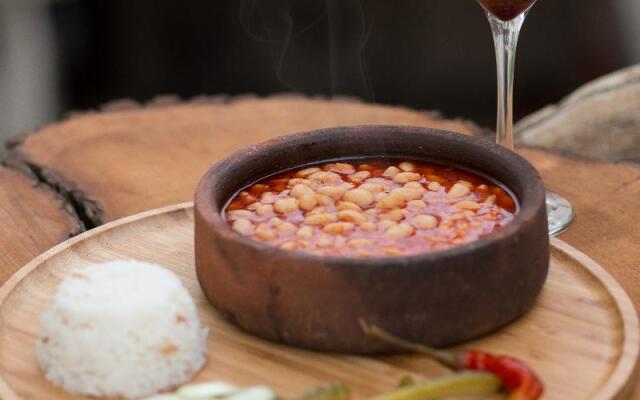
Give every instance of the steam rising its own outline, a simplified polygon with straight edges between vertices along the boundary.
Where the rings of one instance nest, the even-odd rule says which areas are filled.
[[[364,57],[367,43],[372,24],[368,22],[362,0],[242,0],[240,11],[240,20],[246,31],[253,39],[266,43],[270,48],[274,69],[279,81],[290,89],[305,93],[323,93],[354,96],[369,100],[374,100],[365,67]]]

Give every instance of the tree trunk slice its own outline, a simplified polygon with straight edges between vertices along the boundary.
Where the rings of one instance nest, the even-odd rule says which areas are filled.
[[[65,201],[44,185],[38,183],[34,177],[6,168],[0,167],[0,282],[4,282],[20,267],[37,255],[56,244],[82,231],[83,227]]]
[[[576,91],[559,104],[549,106],[521,120],[515,127],[516,136],[521,144],[560,149],[589,158],[613,161],[631,161],[640,162],[640,64],[611,74],[587,84]]]
[[[36,363],[34,350],[40,324],[40,317],[61,279],[74,270],[92,263],[116,259],[135,259],[160,264],[178,274],[194,299],[203,324],[210,329],[208,362],[194,381],[224,380],[241,387],[262,384],[272,387],[280,396],[291,398],[315,385],[339,381],[347,384],[356,400],[393,390],[405,374],[421,378],[441,376],[448,371],[423,357],[402,355],[385,357],[365,357],[306,351],[269,342],[247,334],[223,319],[207,301],[196,280],[193,251],[193,210],[190,202],[132,216],[86,233],[50,250],[21,269],[0,291],[0,310],[4,322],[0,328],[0,397],[7,400],[40,399],[81,400],[87,397],[69,395],[46,381]],[[510,355],[524,360],[539,374],[545,385],[545,400],[587,399],[600,400],[623,399],[634,382],[640,346],[638,335],[638,318],[628,297],[620,287],[600,266],[572,247],[558,240],[552,240],[550,276],[535,306],[521,318],[501,330],[468,343],[462,347]]]
[[[204,100],[176,105],[174,99],[162,99],[156,107],[141,108],[130,102],[114,104],[106,111],[79,115],[23,137],[13,143],[9,155],[12,165],[21,168],[29,167],[38,171],[41,178],[72,200],[83,221],[90,227],[136,212],[192,199],[194,188],[200,176],[211,164],[239,148],[283,134],[322,127],[352,124],[399,124],[437,127],[467,133],[478,133],[482,130],[464,121],[443,120],[434,114],[412,111],[404,108],[365,104],[347,100],[328,101],[298,97],[285,96],[259,100],[255,98]],[[533,149],[522,149],[521,153],[539,169],[548,187],[566,196],[576,208],[577,219],[561,238],[586,252],[609,271],[629,293],[636,307],[640,306],[640,273],[638,269],[640,228],[640,206],[640,167],[629,164],[612,164],[585,160]],[[580,98],[589,97],[578,93]]]
[[[290,96],[278,96],[265,100],[247,98],[213,102],[209,101],[132,109],[125,103],[125,110],[85,114],[50,126],[19,139],[11,145],[9,157],[13,164],[37,165],[51,181],[73,195],[84,208],[80,211],[93,226],[144,210],[176,203],[191,199],[198,179],[214,162],[240,148],[284,134],[339,125],[380,124],[393,124],[427,126],[467,133],[478,132],[478,128],[467,122],[442,119],[435,114],[414,111],[398,107],[372,105],[349,100],[326,101]]]
[[[248,98],[225,101],[177,104],[164,100],[161,106],[134,109],[130,103],[117,104],[118,110],[86,114],[55,124],[24,137],[12,147],[10,157],[14,165],[36,166],[46,180],[74,199],[87,224],[96,225],[145,210],[191,200],[198,180],[205,170],[217,160],[242,147],[283,134],[329,126],[353,124],[392,124],[432,126],[475,134],[479,129],[467,123],[440,119],[436,115],[395,107],[372,105],[346,100],[329,101],[287,96],[264,99]],[[620,165],[587,161],[550,154],[539,150],[527,149],[522,152],[541,172],[549,188],[567,196],[576,205],[577,219],[563,238],[573,245],[586,251],[612,273],[630,293],[636,304],[640,304],[640,272],[636,272],[636,260],[640,259],[640,247],[635,245],[633,239],[640,237],[640,209],[630,205],[637,204],[640,191],[640,168],[632,165]]]

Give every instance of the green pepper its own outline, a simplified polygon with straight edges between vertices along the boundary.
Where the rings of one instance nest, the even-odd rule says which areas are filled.
[[[544,386],[542,382],[532,369],[519,359],[507,356],[497,356],[483,351],[467,351],[457,354],[444,350],[435,349],[421,344],[408,341],[392,335],[375,325],[367,324],[364,320],[360,320],[361,327],[367,335],[400,349],[424,355],[454,370],[468,370],[488,372],[493,373],[501,379],[501,386],[509,392],[508,400],[539,400],[544,392]]]
[[[306,392],[295,399],[296,400],[350,400],[350,393],[347,387],[341,383],[331,383],[325,385],[317,386]]]
[[[416,383],[414,378],[413,377],[409,375],[406,375],[402,377],[398,384],[399,389],[400,388],[410,386],[415,384]]]
[[[461,396],[482,396],[492,394],[499,392],[501,385],[500,379],[493,374],[482,372],[461,372],[447,375],[442,377],[400,388],[395,391],[373,397],[369,400],[430,400]]]

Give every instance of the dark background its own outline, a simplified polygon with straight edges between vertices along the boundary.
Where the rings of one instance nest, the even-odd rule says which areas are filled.
[[[313,94],[347,94],[382,103],[400,104],[422,109],[438,109],[451,116],[461,115],[492,125],[495,106],[495,62],[489,27],[479,6],[472,0],[324,0],[286,1],[276,0],[234,1],[188,0],[179,1],[129,0],[89,1],[60,2],[52,8],[60,50],[60,84],[63,89],[63,110],[92,108],[113,98],[131,98],[142,101],[159,94],[176,94],[185,97],[207,94],[269,93],[291,91]],[[516,75],[516,115],[521,116],[559,99],[582,83],[630,63],[621,46],[621,30],[609,0],[540,0],[529,15],[521,35]]]

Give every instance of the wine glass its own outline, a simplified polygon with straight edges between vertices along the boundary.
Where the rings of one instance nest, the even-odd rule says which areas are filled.
[[[518,36],[528,12],[537,0],[477,0],[485,10],[492,30],[495,45],[498,77],[498,92],[497,125],[496,131],[498,143],[514,151],[513,134],[513,88],[515,59]],[[556,193],[547,191],[546,197],[549,231],[550,235],[554,236],[564,231],[573,220],[575,214],[572,206],[565,198]]]

